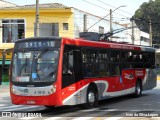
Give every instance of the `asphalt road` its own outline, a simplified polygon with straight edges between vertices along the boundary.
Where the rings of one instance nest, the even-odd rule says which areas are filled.
[[[8,92],[0,93],[0,120],[16,119],[27,120],[57,120],[63,120],[70,119],[79,120],[83,119],[87,120],[91,119],[95,120],[104,120],[102,119],[109,120],[132,120],[136,119],[145,120],[156,120],[160,119],[160,81],[159,79],[157,86],[157,87],[152,90],[144,91],[143,92],[142,96],[138,98],[134,98],[130,96],[126,96],[114,98],[102,101],[99,102],[99,106],[96,108],[91,109],[87,110],[80,108],[80,106],[72,106],[60,107],[53,109],[48,109],[42,106],[33,106],[17,105],[13,105],[10,100],[9,94]],[[12,118],[10,117],[3,117],[6,116],[12,116]]]

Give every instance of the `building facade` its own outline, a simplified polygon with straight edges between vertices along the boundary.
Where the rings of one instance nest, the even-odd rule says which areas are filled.
[[[2,42],[1,41],[2,41],[2,34],[0,34],[0,38],[1,40],[0,40],[0,80],[2,78],[2,49],[8,49],[9,47],[6,43],[5,45],[1,44]],[[5,7],[15,7],[15,6],[18,6],[15,4],[3,0],[0,0],[0,9],[6,8]],[[2,33],[2,23],[0,22],[0,33]],[[9,55],[7,56],[7,59],[9,58],[10,60],[11,56]],[[6,61],[6,64],[11,64],[8,61]],[[3,11],[4,13],[8,11]],[[7,79],[9,78],[6,76]],[[1,20],[0,21],[1,21]]]
[[[125,39],[123,40],[127,40],[124,42],[127,42],[131,44],[132,44],[132,43],[136,45],[140,45],[149,46],[150,43],[149,34],[145,32],[141,31],[135,23],[134,20],[132,25],[132,23],[124,24],[122,25],[125,27],[130,29],[124,31],[125,36],[124,34]]]

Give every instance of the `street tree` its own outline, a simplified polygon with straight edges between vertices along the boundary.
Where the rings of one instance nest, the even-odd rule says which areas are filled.
[[[137,9],[133,17],[132,18],[140,29],[145,32],[149,33],[149,23],[151,22],[152,27],[153,43],[157,43],[160,44],[160,0],[149,0],[148,2],[144,2],[139,8],[140,9]]]

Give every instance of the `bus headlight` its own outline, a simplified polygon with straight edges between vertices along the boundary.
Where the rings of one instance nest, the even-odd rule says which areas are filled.
[[[51,89],[48,93],[48,94],[52,94],[56,92],[56,86],[54,85],[52,89],[51,87]]]
[[[11,90],[11,92],[15,94],[15,90],[12,85]]]

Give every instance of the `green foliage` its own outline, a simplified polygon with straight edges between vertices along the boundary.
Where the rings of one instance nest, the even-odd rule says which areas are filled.
[[[152,27],[153,39],[156,40],[156,39],[160,39],[160,0],[154,0],[156,1],[149,0],[148,4],[147,2],[145,2],[143,3],[135,13],[136,14],[132,17],[137,18],[141,18],[137,20],[135,20],[135,21],[139,28],[141,28],[141,30],[146,32],[149,33],[149,22],[151,19]]]
[[[9,78],[8,74],[3,74],[2,77],[2,82],[9,82]]]

